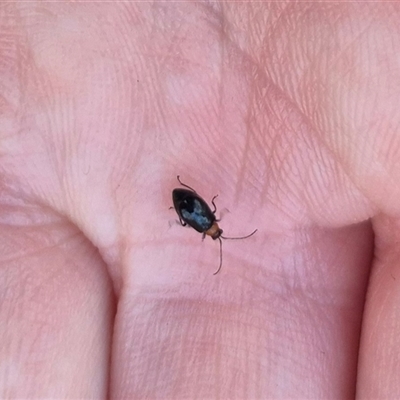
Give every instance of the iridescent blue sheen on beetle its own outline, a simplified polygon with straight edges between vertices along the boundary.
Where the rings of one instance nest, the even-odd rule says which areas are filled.
[[[211,236],[213,240],[219,240],[220,244],[220,263],[218,268],[214,275],[218,273],[222,266],[222,242],[221,238],[232,240],[248,238],[258,231],[257,229],[247,236],[230,238],[222,236],[223,230],[219,228],[216,217],[215,218],[216,206],[214,201],[217,196],[213,196],[212,203],[215,210],[211,210],[205,200],[198,195],[194,189],[183,183],[181,181],[178,174],[177,179],[181,185],[188,189],[177,188],[173,190],[172,195],[174,207],[179,217],[182,226],[188,225],[197,231],[201,233],[204,239],[206,235]]]

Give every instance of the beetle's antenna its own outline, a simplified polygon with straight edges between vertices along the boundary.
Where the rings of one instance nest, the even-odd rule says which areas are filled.
[[[185,187],[189,188],[191,190],[195,193],[197,192],[192,188],[189,186],[185,184],[180,180],[180,176],[178,175],[177,174],[177,179],[180,184]]]
[[[223,257],[222,256],[222,242],[221,238],[231,240],[244,239],[249,237],[255,234],[258,230],[259,229],[255,229],[252,233],[246,236],[240,237],[225,237],[221,235],[218,238],[218,239],[220,243],[220,262],[219,266],[217,270],[214,274],[215,275],[221,270]]]
[[[220,262],[219,266],[217,270],[213,275],[216,275],[220,270],[222,266],[222,241],[219,236],[218,239],[220,243]]]
[[[252,233],[246,236],[240,237],[225,237],[221,235],[220,237],[224,239],[232,240],[243,239],[248,238],[255,234],[258,230],[259,229],[255,229]]]

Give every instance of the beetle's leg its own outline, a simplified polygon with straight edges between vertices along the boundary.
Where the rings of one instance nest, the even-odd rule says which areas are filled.
[[[229,209],[225,208],[223,208],[220,212],[220,218],[215,220],[217,221],[215,222],[217,222],[221,221],[223,217],[226,213],[226,212],[230,213]]]
[[[178,174],[177,178],[178,182],[183,186],[191,190],[195,193],[197,192],[192,188],[189,186],[185,184],[180,180],[180,176]]]
[[[218,196],[219,195],[216,195],[212,198],[211,203],[213,204],[214,208],[214,210],[212,212],[214,215],[217,210],[217,208],[214,201]]]
[[[204,231],[202,234],[202,240],[203,242],[206,236],[206,234]]]
[[[179,216],[179,221],[182,226],[186,226],[188,224],[186,222],[182,221],[182,220]]]

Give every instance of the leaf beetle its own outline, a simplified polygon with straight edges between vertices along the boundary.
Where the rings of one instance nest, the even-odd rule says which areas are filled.
[[[199,196],[195,190],[181,181],[179,174],[177,177],[178,182],[187,189],[179,188],[174,189],[172,193],[172,197],[175,210],[177,212],[181,225],[184,226],[188,225],[202,234],[203,241],[207,234],[214,240],[219,240],[220,244],[220,263],[215,275],[219,272],[222,266],[222,239],[233,240],[248,238],[256,233],[257,229],[248,235],[241,237],[226,237],[222,235],[224,231],[218,226],[218,221],[215,216],[216,208],[214,201],[219,195],[214,196],[211,201],[214,208],[212,211],[209,206],[202,197]]]

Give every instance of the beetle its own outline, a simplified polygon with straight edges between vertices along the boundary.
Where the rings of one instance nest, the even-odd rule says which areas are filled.
[[[208,235],[214,240],[219,240],[220,244],[220,263],[215,275],[219,272],[222,266],[222,239],[235,240],[248,238],[256,233],[257,229],[248,235],[241,237],[226,237],[222,235],[223,231],[219,226],[217,222],[220,221],[215,218],[216,206],[214,201],[219,195],[214,196],[211,201],[214,208],[212,211],[203,198],[197,194],[195,190],[181,181],[179,174],[176,180],[186,189],[180,188],[173,189],[172,196],[175,211],[177,212],[181,225],[184,226],[188,225],[202,234],[202,240]]]

